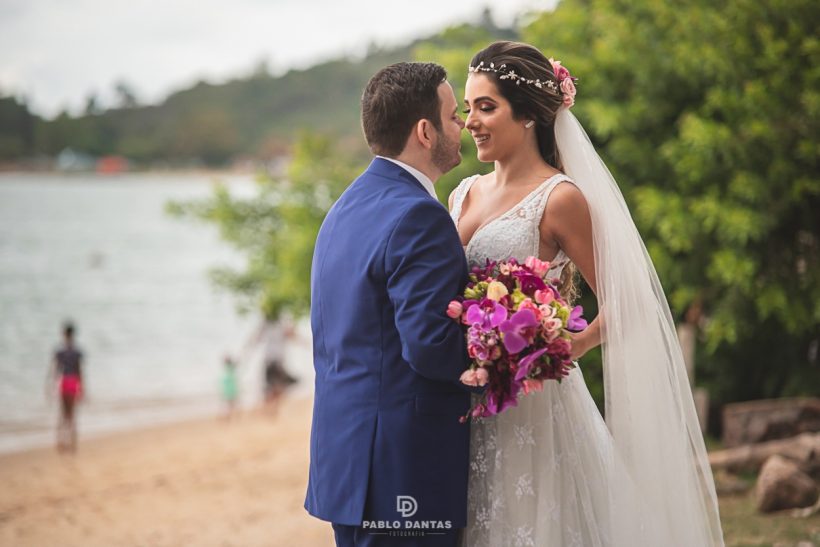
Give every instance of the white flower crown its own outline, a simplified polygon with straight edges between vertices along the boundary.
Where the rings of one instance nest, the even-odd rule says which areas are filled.
[[[556,83],[554,80],[550,79],[543,81],[539,79],[529,79],[515,73],[515,70],[507,70],[507,64],[502,64],[497,67],[491,61],[487,67],[482,60],[477,66],[470,66],[468,70],[470,73],[483,72],[493,72],[499,74],[499,79],[515,81],[516,85],[520,85],[521,81],[529,85],[533,85],[539,89],[546,89],[555,95],[561,96],[564,105],[569,108],[573,106],[575,102],[576,91],[575,82],[578,78],[572,77],[566,67],[562,66],[560,61],[556,61],[550,57],[549,61],[552,65],[554,74],[560,83]]]
[[[489,66],[485,66],[482,60],[476,67],[470,66],[468,70],[470,73],[479,72],[491,72],[498,73],[501,80],[512,80],[518,85],[523,82],[529,85],[533,85],[540,89],[547,88],[554,93],[559,93],[558,85],[553,80],[549,79],[545,81],[538,79],[528,79],[520,75],[516,74],[514,70],[506,70],[507,64],[502,64],[497,67],[491,62]]]

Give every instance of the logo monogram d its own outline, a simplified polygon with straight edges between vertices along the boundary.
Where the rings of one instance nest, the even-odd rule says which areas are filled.
[[[399,495],[396,497],[397,502],[396,510],[405,518],[412,517],[417,512],[418,506],[417,502],[413,496]]]

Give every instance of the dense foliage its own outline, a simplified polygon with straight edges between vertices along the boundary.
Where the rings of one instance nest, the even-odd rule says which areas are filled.
[[[580,79],[576,113],[620,184],[658,270],[676,318],[699,328],[698,381],[707,385],[718,402],[820,391],[820,364],[817,357],[820,328],[820,185],[818,174],[820,87],[820,41],[815,33],[820,7],[809,0],[684,2],[565,0],[553,11],[530,16],[521,27],[521,38],[564,62]],[[316,187],[327,200],[300,209],[290,221],[280,221],[285,201],[275,206],[276,213],[256,227],[270,248],[284,246],[288,249],[263,252],[265,243],[251,255],[268,269],[254,289],[267,313],[283,306],[306,312],[311,242],[326,207],[353,177],[356,161],[337,168],[344,156],[337,155],[329,144],[317,151],[311,139],[297,145],[294,165],[289,177],[292,189],[281,186],[282,195],[309,196],[311,181],[324,181]],[[453,28],[415,48],[416,59],[439,61],[448,68],[458,96],[462,95],[467,63],[474,52],[496,36],[466,26]],[[476,163],[473,143],[464,135],[464,163],[438,183],[442,201],[462,177],[492,167]],[[584,364],[592,391],[601,396],[600,375],[594,356]],[[216,218],[226,231],[246,222],[238,203],[231,214]],[[282,286],[277,297],[259,286]],[[582,303],[595,307],[588,291]]]

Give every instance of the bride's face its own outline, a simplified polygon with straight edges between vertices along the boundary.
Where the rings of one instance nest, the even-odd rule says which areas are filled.
[[[515,119],[511,105],[501,94],[492,80],[483,74],[471,74],[467,80],[465,88],[465,112],[467,116],[465,125],[476,143],[478,159],[483,162],[503,161],[522,147],[526,134],[525,121]]]

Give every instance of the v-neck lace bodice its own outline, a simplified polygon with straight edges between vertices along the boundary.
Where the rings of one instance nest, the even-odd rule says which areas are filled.
[[[546,180],[510,209],[479,227],[475,232],[464,249],[470,266],[483,266],[488,258],[492,260],[506,260],[513,257],[522,262],[529,256],[538,256],[540,249],[540,222],[550,194],[557,184],[563,181],[573,182],[566,175],[559,173]],[[463,202],[479,174],[463,180],[455,190],[451,216],[457,228],[461,215]],[[563,251],[561,249],[551,262],[548,278],[560,277],[563,267],[570,261]]]

